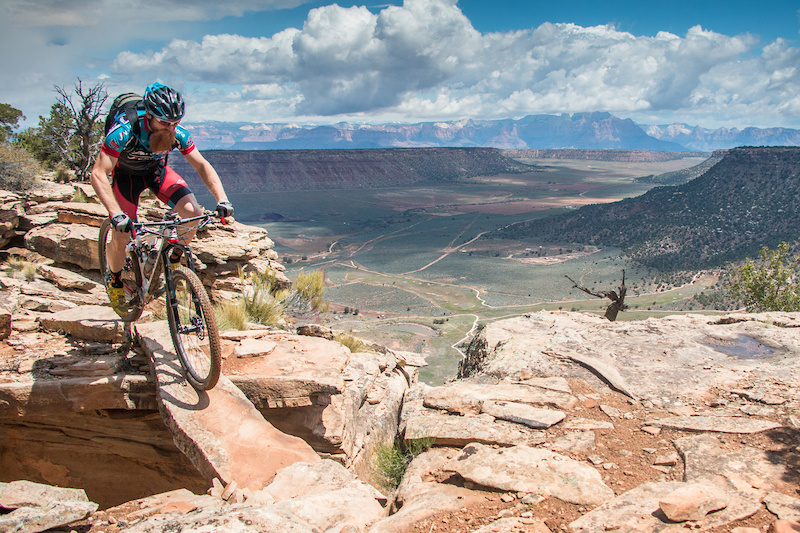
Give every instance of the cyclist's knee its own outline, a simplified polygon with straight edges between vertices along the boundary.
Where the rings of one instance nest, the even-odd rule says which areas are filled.
[[[193,194],[182,197],[175,206],[175,211],[183,218],[187,218],[201,215],[203,212],[196,199]]]

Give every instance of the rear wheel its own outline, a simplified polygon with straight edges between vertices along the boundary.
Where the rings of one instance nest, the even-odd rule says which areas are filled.
[[[213,388],[219,379],[221,360],[221,353],[219,335],[214,313],[211,303],[204,287],[195,273],[186,267],[180,267],[172,272],[175,301],[170,301],[172,296],[168,294],[167,313],[170,330],[176,352],[182,363],[187,374],[187,379],[197,390],[207,390]]]
[[[124,322],[133,322],[141,316],[144,306],[141,300],[139,288],[142,280],[138,279],[139,272],[138,265],[131,265],[132,258],[127,256],[121,275],[126,304],[114,309]],[[114,231],[110,221],[107,217],[101,225],[98,242],[98,255],[101,277],[107,292],[111,287],[111,275],[107,260],[107,249]]]

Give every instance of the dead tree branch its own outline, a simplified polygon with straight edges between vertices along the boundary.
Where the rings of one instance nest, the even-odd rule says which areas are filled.
[[[622,273],[622,282],[617,291],[612,290],[600,292],[595,292],[579,284],[567,275],[564,276],[573,283],[573,288],[576,288],[592,296],[600,298],[607,298],[611,300],[611,304],[606,308],[605,317],[611,321],[615,321],[619,312],[625,310],[629,307],[623,303],[626,295],[627,289],[625,285],[625,271],[623,268]]]

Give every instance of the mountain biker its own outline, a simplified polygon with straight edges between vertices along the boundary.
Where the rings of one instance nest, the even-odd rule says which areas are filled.
[[[168,86],[156,82],[147,87],[143,95],[144,107],[138,110],[138,125],[129,124],[124,112],[119,114],[114,125],[108,132],[91,172],[91,183],[108,213],[114,230],[107,248],[107,261],[111,278],[107,284],[110,303],[118,314],[124,314],[126,301],[121,278],[121,272],[125,263],[125,248],[130,238],[137,212],[139,196],[147,187],[163,202],[167,204],[183,218],[201,215],[203,211],[184,179],[167,165],[168,153],[176,147],[199,175],[217,202],[216,211],[222,217],[233,216],[233,206],[228,200],[220,179],[214,168],[200,153],[194,144],[188,131],[179,125],[185,111],[185,104],[180,93]],[[176,255],[170,256],[170,268],[177,268],[181,258],[179,249]],[[187,245],[194,236],[194,231],[189,231],[180,238]],[[112,182],[107,178],[113,176]]]

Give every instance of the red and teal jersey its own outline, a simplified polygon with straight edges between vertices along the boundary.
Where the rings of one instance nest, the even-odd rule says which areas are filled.
[[[118,116],[114,125],[108,132],[101,150],[108,155],[119,160],[117,165],[131,172],[140,173],[146,173],[151,172],[159,166],[166,165],[167,154],[153,154],[150,150],[150,132],[144,110],[138,110],[139,116],[138,138],[123,112]],[[177,148],[181,153],[185,155],[193,151],[195,147],[190,134],[186,129],[178,125],[175,132],[176,138],[173,148]]]

